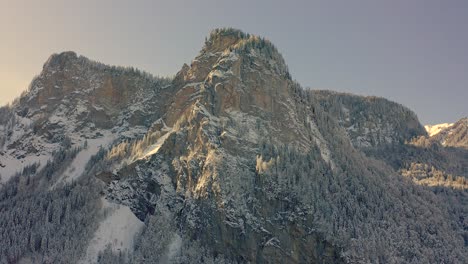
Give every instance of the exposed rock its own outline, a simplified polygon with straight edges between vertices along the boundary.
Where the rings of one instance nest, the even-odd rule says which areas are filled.
[[[233,263],[346,263],[464,262],[467,258],[464,243],[467,236],[462,218],[466,196],[463,190],[448,190],[440,197],[426,186],[418,186],[413,179],[441,178],[437,170],[424,170],[425,175],[407,173],[402,170],[403,157],[428,158],[411,152],[414,145],[404,145],[415,137],[427,135],[413,112],[400,105],[378,98],[367,98],[322,91],[306,91],[292,79],[282,56],[268,40],[232,29],[220,29],[212,32],[199,54],[190,65],[185,64],[172,80],[161,80],[135,70],[111,67],[90,61],[71,52],[54,55],[47,62],[41,75],[33,81],[31,89],[11,107],[0,109],[0,120],[6,124],[0,127],[6,136],[0,137],[1,164],[13,157],[28,161],[33,155],[55,152],[53,162],[42,168],[30,167],[5,185],[5,201],[26,190],[29,196],[74,188],[75,193],[92,187],[95,195],[89,201],[85,195],[74,200],[89,202],[89,215],[99,215],[97,194],[99,189],[108,202],[120,204],[125,217],[130,210],[147,226],[141,231],[130,229],[117,240],[123,246],[111,245],[103,256],[125,255],[135,263],[154,262],[182,263],[218,261]],[[83,241],[109,241],[113,237],[104,224],[116,220],[114,216],[85,230],[87,213],[63,210],[79,221],[76,230],[84,230]],[[29,245],[14,252],[11,263],[29,254]],[[68,250],[79,255],[76,241],[67,241]],[[3,206],[0,214],[15,214],[14,208]],[[445,204],[448,199],[458,200],[460,207]],[[463,156],[447,167],[464,164]],[[379,156],[385,148],[391,150],[386,157]],[[89,247],[81,253],[82,260],[91,261],[84,255]],[[66,256],[57,256],[55,261],[66,260]],[[34,254],[41,254],[40,248],[34,248]],[[130,214],[132,222],[142,224]],[[117,253],[122,247],[130,251]],[[0,228],[0,234],[11,232]],[[400,172],[414,181],[400,176]],[[131,246],[136,239],[134,253]],[[15,245],[23,242],[11,241]]]
[[[0,134],[0,147],[4,148],[5,155],[0,159],[7,167],[0,169],[4,182],[19,170],[18,165],[25,166],[39,161],[43,167],[52,156],[52,153],[60,148],[60,142],[66,139],[71,141],[71,146],[78,147],[82,146],[87,139],[102,138],[102,142],[106,141],[103,135],[115,135],[114,139],[125,138],[128,134],[132,137],[143,135],[151,124],[163,115],[162,111],[165,107],[165,97],[171,95],[173,90],[167,87],[170,80],[155,77],[131,68],[113,67],[102,64],[77,55],[73,51],[52,55],[44,65],[41,74],[32,81],[29,91],[22,96],[10,107],[4,109],[5,113],[3,118],[7,118],[0,128],[4,133]],[[18,156],[18,162],[11,161]]]
[[[176,93],[163,119],[170,132],[165,132],[159,124],[161,135],[143,156],[135,161],[136,170],[119,181],[112,182],[107,191],[108,198],[129,206],[142,220],[166,207],[177,223],[174,231],[182,236],[184,241],[200,241],[215,253],[239,262],[264,263],[300,263],[360,261],[361,256],[353,256],[349,251],[351,241],[337,240],[324,233],[331,232],[317,227],[311,193],[298,187],[313,185],[312,178],[297,175],[294,179],[277,172],[282,166],[281,160],[290,158],[301,163],[303,153],[308,156],[309,167],[319,182],[330,176],[337,181],[345,180],[352,170],[363,175],[359,183],[371,181],[364,189],[385,189],[384,184],[369,180],[384,175],[393,184],[405,188],[391,178],[392,171],[360,155],[353,147],[348,136],[356,139],[360,136],[342,128],[344,120],[335,121],[325,105],[315,104],[326,101],[324,93],[306,92],[291,79],[275,48],[267,48],[268,52],[261,50],[271,44],[256,37],[248,36],[237,31],[214,32],[190,67],[184,66],[173,83]],[[354,107],[352,121],[358,120],[362,130],[368,127],[371,132],[363,140],[372,146],[399,144],[425,132],[414,114],[402,106],[380,99],[353,98],[348,107]],[[147,182],[153,182],[162,191],[157,194],[148,191]],[[290,152],[274,154],[279,146],[288,146]],[[354,187],[348,182],[340,191],[351,191]],[[368,147],[360,141],[351,140],[358,147]],[[394,114],[389,116],[384,114],[390,108]],[[376,113],[373,109],[383,107],[382,112]],[[332,105],[341,109],[341,103]],[[243,45],[252,45],[244,50]],[[381,226],[372,227],[383,230]]]

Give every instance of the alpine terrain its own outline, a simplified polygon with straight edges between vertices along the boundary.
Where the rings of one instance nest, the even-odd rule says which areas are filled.
[[[230,28],[212,30],[198,56],[171,78],[160,78],[133,68],[107,66],[70,52],[52,55],[26,92],[11,104],[0,109],[0,263],[468,263],[468,172],[467,118],[434,133],[428,133],[411,110],[399,104],[380,98],[305,89],[293,79],[283,58],[273,44],[263,38]]]

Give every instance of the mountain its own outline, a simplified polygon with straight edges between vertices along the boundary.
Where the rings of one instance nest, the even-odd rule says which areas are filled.
[[[131,138],[142,136],[158,117],[159,109],[163,104],[161,96],[171,91],[163,89],[171,83],[168,79],[157,78],[130,68],[110,67],[78,56],[72,52],[63,53],[52,55],[44,65],[43,70],[39,76],[34,79],[28,92],[25,94],[10,107],[2,108],[0,115],[0,149],[0,173],[2,181],[6,181],[25,166],[40,163],[40,169],[52,158],[54,152],[58,151],[63,144],[76,148],[82,148],[86,141],[89,148],[85,150],[81,149],[77,155],[86,163],[86,158],[96,154],[100,146],[105,148],[117,138]],[[76,172],[63,173],[63,178],[73,179],[83,172],[78,167]]]
[[[373,148],[386,145],[397,145],[408,141],[417,136],[426,135],[425,129],[421,125],[415,113],[409,109],[401,105],[382,98],[371,96],[365,96],[365,97],[349,94],[323,90],[312,91],[314,96],[325,110],[336,118],[340,124],[346,131],[352,143],[355,147],[360,149]]]
[[[304,89],[292,79],[285,61],[274,45],[266,39],[229,28],[214,30],[190,65],[185,64],[173,79],[158,78],[134,69],[106,66],[69,52],[54,55],[47,61],[41,74],[33,81],[29,90],[11,105],[0,110],[0,133],[2,186],[0,193],[0,263],[309,263],[398,263],[407,262],[430,263],[467,263],[467,190],[449,185],[428,186],[414,180],[401,171],[407,160],[429,157],[414,154],[428,150],[413,142],[427,134],[414,113],[402,106],[384,99]],[[467,158],[462,156],[440,164],[439,169],[460,171]],[[444,145],[427,153],[446,155]]]
[[[441,145],[449,147],[457,147],[464,148],[468,149],[468,117],[465,117],[454,123],[450,124],[443,124],[432,126],[426,126],[426,129],[432,132],[428,132],[430,135],[430,139],[439,142]]]
[[[466,137],[466,118],[459,121],[455,125],[445,124],[423,127],[419,122],[416,115],[409,109],[401,105],[382,98],[370,96],[360,96],[323,90],[312,91],[321,106],[339,122],[340,126],[344,128],[354,147],[360,150],[368,156],[383,161],[401,174],[411,178],[418,184],[433,186],[449,186],[453,188],[467,189],[468,185],[465,179],[468,175],[468,152],[463,142]]]
[[[455,124],[445,124],[421,127],[416,115],[409,109],[399,104],[378,97],[360,96],[350,94],[319,90],[312,92],[326,111],[333,116],[346,131],[354,147],[360,150],[368,156],[386,163],[399,173],[411,179],[417,184],[434,187],[441,186],[465,190],[468,189],[468,184],[466,180],[468,176],[468,152],[462,141],[466,138],[466,118],[459,121]]]
[[[439,133],[440,131],[450,127],[453,126],[454,123],[441,123],[443,124],[430,125],[426,125],[424,126],[426,130],[429,135],[429,136],[433,136]]]

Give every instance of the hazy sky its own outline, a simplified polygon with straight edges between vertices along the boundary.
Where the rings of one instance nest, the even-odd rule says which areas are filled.
[[[403,104],[414,110],[423,123],[452,122],[468,114],[468,0],[398,0],[378,1],[374,0],[272,1],[235,0],[225,1],[155,1],[77,0],[73,1],[57,0],[26,1],[18,0],[0,0],[0,104],[5,104],[26,89],[33,76],[39,74],[43,64],[50,54],[68,50],[108,64],[134,66],[158,75],[174,75],[185,62],[189,63],[197,54],[210,30],[217,27],[233,27],[268,38],[279,48],[289,66],[292,76],[304,86],[316,89],[329,89],[367,95],[382,96]]]

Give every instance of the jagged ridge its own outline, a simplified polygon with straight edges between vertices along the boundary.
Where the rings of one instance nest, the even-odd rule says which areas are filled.
[[[115,245],[104,251],[101,260],[126,262],[125,258],[115,256],[119,245],[128,245],[127,258],[132,262],[168,262],[183,263],[218,262],[307,263],[408,262],[416,259],[422,262],[464,262],[467,257],[463,247],[463,223],[458,221],[466,208],[451,204],[448,210],[445,202],[455,198],[463,203],[467,200],[464,192],[452,194],[450,189],[440,196],[397,175],[396,171],[383,163],[366,157],[353,142],[343,124],[342,114],[348,111],[338,110],[343,104],[334,102],[333,95],[324,96],[302,89],[300,85],[292,81],[282,58],[269,42],[233,29],[216,30],[190,66],[186,64],[166,88],[160,87],[140,110],[148,111],[142,120],[149,123],[129,123],[133,116],[127,116],[106,132],[119,136],[106,148],[99,150],[72,184],[54,185],[80,154],[63,148],[63,155],[54,156],[53,166],[38,170],[29,169],[8,182],[0,198],[0,219],[10,219],[16,209],[9,206],[12,200],[20,200],[23,208],[33,212],[29,216],[44,222],[49,231],[55,228],[64,215],[83,236],[82,241],[114,241]],[[12,262],[42,254],[53,260],[70,262],[68,255],[88,260],[97,259],[97,250],[104,250],[106,245],[81,243],[67,240],[67,247],[56,256],[56,246],[49,252],[40,250],[49,234],[35,227],[29,227],[34,236],[31,243],[23,244],[31,238],[23,231],[17,239],[0,239],[3,247],[13,250],[2,252]],[[146,223],[142,233],[136,237],[135,253],[130,242],[134,237],[101,238],[100,234],[113,232],[98,224],[85,228],[87,222],[115,223],[114,211],[98,198],[98,193],[108,200],[127,208]],[[378,124],[398,125],[385,145],[399,145],[414,133],[419,133],[420,125],[412,112],[396,107],[405,119],[401,121],[380,117]],[[48,208],[47,198],[51,186],[72,194],[81,193],[79,205],[62,206],[60,198],[46,216],[30,208],[35,195],[44,195],[43,207]],[[97,85],[95,90],[150,89],[146,86],[113,85],[122,76],[105,73],[112,85]],[[365,125],[377,121],[371,118],[382,100],[370,100],[364,109],[373,113],[358,115]],[[133,101],[117,100],[107,105],[118,117],[128,106],[131,113]],[[10,238],[10,230],[15,230],[14,222],[8,222],[0,226]],[[47,77],[62,76],[67,80],[81,75],[71,75],[61,70]],[[82,83],[70,82],[69,91],[82,90]],[[62,101],[56,105],[78,106],[78,100]],[[60,67],[62,59],[52,58],[50,67]],[[18,108],[28,109],[29,101],[20,101]],[[127,134],[139,127],[145,132]],[[54,102],[51,98],[43,96],[45,103]],[[414,132],[407,133],[404,126],[409,126]],[[81,133],[83,129],[72,127],[74,132]],[[47,89],[56,88],[43,81]],[[23,194],[22,190],[28,190],[32,195]],[[114,105],[125,105],[120,110]],[[44,105],[37,103],[38,110]],[[24,115],[29,118],[30,110]]]

